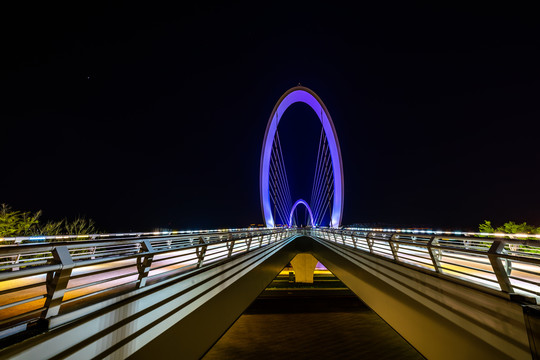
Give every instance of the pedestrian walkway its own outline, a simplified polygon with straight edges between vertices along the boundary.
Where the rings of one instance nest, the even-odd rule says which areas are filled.
[[[294,359],[424,359],[421,355],[375,313],[365,305],[337,279],[331,275],[323,274],[315,277],[315,283],[311,286],[303,284],[298,286],[294,283],[289,283],[283,272],[245,312],[209,351],[204,358],[205,360],[220,359],[277,359],[281,358]]]

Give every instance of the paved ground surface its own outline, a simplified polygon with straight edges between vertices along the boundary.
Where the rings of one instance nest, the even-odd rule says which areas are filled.
[[[297,287],[287,281],[282,277],[273,283],[245,312],[204,357],[205,360],[220,359],[396,359],[422,359],[424,358],[387,324],[356,297],[345,289],[339,280],[325,276],[322,289],[320,276],[319,283],[311,287]]]

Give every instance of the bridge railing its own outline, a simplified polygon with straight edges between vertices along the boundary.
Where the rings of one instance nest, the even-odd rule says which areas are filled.
[[[269,229],[269,228],[258,227],[256,228],[249,228],[210,229],[200,230],[172,230],[145,232],[115,233],[80,234],[76,235],[42,235],[28,236],[6,237],[0,237],[0,245],[15,245],[25,243],[51,243],[65,241],[96,240],[96,241],[117,239],[121,240],[130,238],[153,237],[176,236],[184,236],[208,234],[214,234],[236,232],[255,231]]]
[[[310,230],[311,235],[356,249],[403,265],[421,269],[452,279],[457,279],[513,295],[518,295],[528,301],[534,302],[540,300],[540,240],[481,237],[430,233],[406,233],[386,231],[322,228],[314,228]]]
[[[93,240],[35,243],[0,246],[0,338],[26,329],[29,324],[42,323],[60,313],[81,307],[82,302],[89,304],[169,279],[177,275],[212,265],[242,253],[279,242],[293,233],[292,229],[275,228],[271,229],[247,229],[224,231],[206,231],[167,235],[152,233],[145,235],[129,234],[122,236],[111,234]]]

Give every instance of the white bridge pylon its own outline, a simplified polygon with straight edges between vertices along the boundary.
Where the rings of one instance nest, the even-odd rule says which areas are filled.
[[[312,202],[309,206],[313,211],[315,226],[320,225],[316,222],[324,217],[325,209],[329,207],[331,227],[339,227],[342,219],[344,192],[343,167],[340,147],[336,131],[331,117],[325,105],[316,93],[307,87],[297,86],[286,91],[280,98],[274,107],[268,122],[263,142],[261,157],[259,183],[261,207],[264,220],[267,227],[274,227],[276,223],[274,216],[276,209],[282,220],[290,222],[286,225],[291,226],[290,220],[287,216],[292,211],[292,204],[282,157],[273,153],[275,143],[280,149],[279,138],[277,131],[278,125],[284,112],[293,104],[297,102],[302,102],[310,106],[316,114],[321,122],[322,128],[321,138],[323,146],[319,145],[319,149],[326,147],[330,156],[321,155],[321,163],[317,155],[317,166],[314,181],[314,196],[316,204]],[[328,207],[322,205],[321,196],[327,196]],[[330,181],[319,181],[322,176],[330,176]],[[281,187],[281,192],[276,191],[276,185],[272,188],[272,181]],[[282,170],[271,162],[281,161]],[[271,177],[273,170],[280,175],[278,179]],[[328,171],[324,169],[319,169],[319,163],[324,168],[328,164]]]

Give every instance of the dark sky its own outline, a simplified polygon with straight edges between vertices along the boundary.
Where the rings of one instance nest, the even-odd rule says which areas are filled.
[[[106,5],[90,2],[21,4],[2,12],[1,34],[0,104],[2,169],[0,201],[20,210],[43,210],[45,220],[82,215],[93,218],[104,232],[145,231],[160,227],[183,229],[243,226],[262,222],[258,190],[259,157],[268,117],[281,94],[299,82],[317,92],[332,114],[341,145],[345,175],[344,224],[367,223],[470,229],[486,218],[500,223],[511,219],[540,225],[538,122],[540,118],[540,22],[532,8],[486,6],[472,7],[424,2],[371,2],[352,8],[332,2],[286,2],[263,7],[257,2],[181,7],[150,6],[153,2]],[[308,107],[291,108],[286,128],[290,142],[321,130]],[[305,172],[291,160],[292,177],[301,178]],[[306,130],[309,120],[315,127]]]

